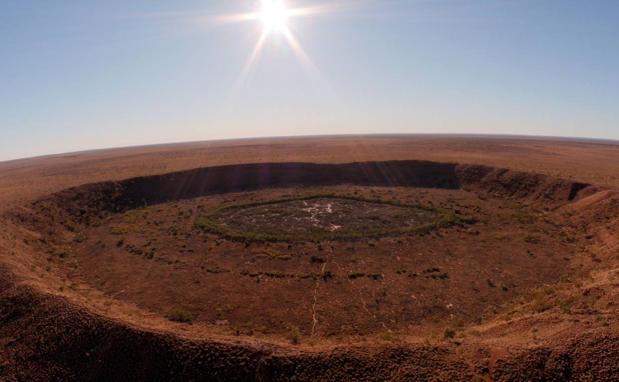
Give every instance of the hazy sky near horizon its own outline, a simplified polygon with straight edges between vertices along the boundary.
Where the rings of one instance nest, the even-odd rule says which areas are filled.
[[[287,0],[290,7],[329,3],[331,12],[290,19],[288,25],[314,66],[302,63],[281,33],[270,33],[260,55],[242,81],[242,71],[264,28],[259,20],[225,24],[213,22],[218,15],[253,11],[258,1],[242,0],[91,0],[3,0],[0,4],[0,160],[87,149],[196,140],[285,135],[376,133],[483,133],[570,136],[619,139],[619,0],[379,0],[317,1]]]

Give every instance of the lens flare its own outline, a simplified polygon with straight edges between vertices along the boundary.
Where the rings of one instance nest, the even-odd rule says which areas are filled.
[[[263,24],[263,29],[241,73],[236,85],[243,84],[252,67],[259,57],[268,37],[275,34],[281,35],[304,67],[313,74],[319,77],[319,72],[312,62],[310,58],[303,49],[299,41],[292,31],[290,24],[292,18],[303,17],[335,12],[346,8],[346,4],[339,1],[331,1],[327,4],[315,4],[311,6],[301,7],[288,7],[285,0],[256,0],[257,7],[254,12],[235,14],[222,15],[215,18],[214,22],[218,24],[222,24],[252,21],[257,21]]]
[[[261,5],[261,9],[259,13],[259,17],[264,26],[267,30],[276,32],[283,31],[287,26],[288,19],[291,13],[282,0],[262,0]]]

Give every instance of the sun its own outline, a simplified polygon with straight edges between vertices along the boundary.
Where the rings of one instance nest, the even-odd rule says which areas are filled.
[[[266,30],[276,32],[280,32],[286,29],[288,21],[290,15],[290,11],[282,0],[261,0],[261,8],[259,12],[259,18]]]
[[[314,4],[310,6],[298,7],[289,7],[286,2],[289,0],[251,0],[256,7],[253,12],[220,15],[215,18],[218,23],[231,23],[251,21],[257,21],[263,25],[262,31],[242,71],[239,79],[236,83],[243,83],[253,65],[258,59],[269,37],[275,34],[282,38],[287,43],[303,66],[318,77],[320,77],[317,69],[308,55],[303,49],[299,41],[293,32],[291,25],[291,19],[299,17],[305,17],[334,12],[340,9],[344,5],[338,4],[338,0],[329,0],[329,4]]]

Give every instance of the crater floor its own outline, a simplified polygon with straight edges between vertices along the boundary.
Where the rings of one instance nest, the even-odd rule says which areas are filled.
[[[526,294],[540,286],[557,280],[569,270],[557,265],[566,264],[575,251],[575,245],[561,227],[546,218],[544,212],[521,202],[497,198],[481,198],[476,194],[462,190],[333,186],[298,189],[276,189],[203,197],[140,208],[114,215],[79,234],[67,250],[74,255],[74,274],[108,295],[169,318],[204,323],[225,334],[261,336],[342,337],[404,332],[425,335],[433,328],[463,327],[495,314],[497,307]]]
[[[453,213],[419,205],[408,205],[395,201],[370,200],[355,196],[321,195],[313,195],[294,199],[271,200],[255,203],[225,206],[203,214],[198,224],[207,230],[223,235],[228,238],[246,241],[298,241],[339,240],[375,237],[392,236],[415,231],[430,230],[442,223],[447,224],[458,217]]]

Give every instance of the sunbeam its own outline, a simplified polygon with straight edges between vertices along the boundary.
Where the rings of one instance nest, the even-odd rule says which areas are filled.
[[[260,36],[241,73],[237,84],[242,84],[246,78],[250,71],[253,64],[259,57],[263,47],[269,34],[268,30],[265,29]]]
[[[244,13],[219,16],[215,18],[215,22],[220,24],[246,22],[249,21],[258,21],[262,23],[263,27],[262,33],[243,67],[237,82],[237,88],[242,85],[259,57],[268,37],[275,34],[281,35],[292,50],[302,66],[323,83],[322,75],[314,64],[309,56],[302,47],[299,41],[292,32],[289,24],[291,18],[298,17],[311,16],[335,12],[344,3],[324,4],[294,8],[290,8],[284,0],[259,0],[257,11]]]
[[[284,36],[286,41],[291,48],[297,58],[304,67],[311,72],[321,78],[320,72],[319,71],[296,38],[289,28],[284,28],[282,31],[283,36]]]

